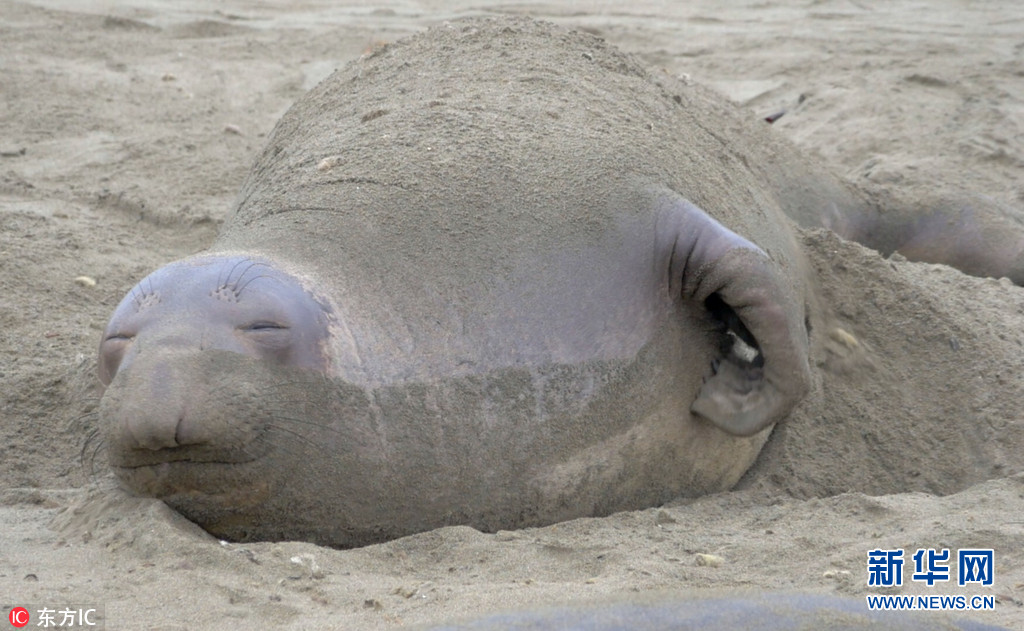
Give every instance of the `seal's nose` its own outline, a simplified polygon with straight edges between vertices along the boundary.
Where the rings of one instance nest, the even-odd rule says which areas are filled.
[[[123,416],[124,428],[122,435],[126,448],[156,450],[183,446],[180,431],[184,423],[189,404],[187,393],[181,392],[184,381],[179,369],[167,361],[155,361],[147,368],[145,383],[135,385],[140,389],[139,395],[130,404],[132,409],[126,409]]]
[[[262,369],[263,362],[233,353],[219,350],[199,352],[148,346],[137,354],[131,367],[117,373],[101,399],[99,411],[101,427],[111,464],[120,467],[140,467],[180,461],[227,462],[252,460],[254,452],[249,446],[263,430],[262,409],[257,406],[238,410],[237,401],[253,401],[256,392],[249,378],[259,381],[261,374],[253,375],[245,369]],[[248,376],[238,376],[239,369]]]
[[[154,451],[167,448],[172,448],[180,446],[176,439],[177,428],[180,423],[180,419],[176,422],[166,422],[148,417],[134,417],[128,421],[126,429],[133,443],[125,446],[136,449],[148,449]]]
[[[124,391],[131,394],[122,399],[115,419],[120,428],[113,433],[118,447],[125,450],[158,450],[206,444],[211,439],[205,423],[193,418],[197,409],[201,409],[204,397],[201,391],[203,379],[189,373],[191,364],[187,361],[188,352],[177,352],[161,348],[161,352],[139,353],[132,368],[117,377],[125,380]]]

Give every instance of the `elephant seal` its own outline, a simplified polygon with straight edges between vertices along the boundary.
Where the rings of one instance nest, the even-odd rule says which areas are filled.
[[[493,531],[610,513],[730,489],[751,465],[770,432],[801,400],[809,388],[808,325],[814,310],[814,285],[786,217],[863,212],[865,198],[705,90],[648,73],[637,62],[595,37],[524,19],[491,17],[440,26],[355,61],[323,81],[284,115],[244,184],[234,212],[209,251],[168,265],[142,280],[117,307],[100,342],[101,429],[111,465],[128,489],[159,498],[218,537],[236,540],[300,539],[337,546],[356,546],[455,523]]]
[[[863,600],[811,594],[766,594],[675,599],[661,602],[617,603],[598,605],[554,608],[546,611],[504,613],[487,616],[476,620],[428,627],[425,631],[623,631],[675,631],[683,629],[699,629],[703,631],[731,631],[737,629],[752,631],[787,631],[795,629],[841,630],[846,631],[878,629],[897,631],[997,631],[1003,628],[967,620],[898,611],[871,611]]]

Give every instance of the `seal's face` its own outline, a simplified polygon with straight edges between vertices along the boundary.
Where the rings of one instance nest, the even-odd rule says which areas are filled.
[[[294,373],[317,378],[330,367],[327,349],[330,310],[294,277],[258,258],[239,256],[202,256],[175,262],[149,275],[133,288],[116,309],[100,343],[99,376],[106,389],[100,405],[109,459],[122,480],[134,490],[167,499],[180,495],[204,497],[215,505],[262,502],[268,483],[259,468],[248,470],[240,465],[265,458],[268,433],[279,420],[280,410],[267,405],[265,393],[284,397],[281,384],[295,382]]]
[[[120,369],[127,369],[144,347],[159,347],[163,350],[223,350],[288,366],[326,371],[329,363],[325,345],[327,337],[327,308],[302,287],[298,280],[260,259],[240,256],[204,256],[172,263],[152,273],[135,286],[117,307],[104,333],[100,347],[99,379],[107,387]]]

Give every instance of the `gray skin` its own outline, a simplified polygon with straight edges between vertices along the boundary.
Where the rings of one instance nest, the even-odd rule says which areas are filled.
[[[127,488],[159,498],[218,537],[237,540],[300,539],[338,546],[360,545],[446,525],[463,523],[484,530],[506,529],[652,506],[677,497],[729,490],[752,464],[774,424],[784,419],[809,389],[808,332],[815,292],[786,216],[875,216],[865,198],[708,92],[655,75],[597,38],[522,19],[481,19],[438,28],[386,48],[335,73],[297,103],[281,120],[243,187],[237,207],[209,252],[165,266],[139,283],[115,311],[100,345],[101,421],[110,462]]]
[[[809,594],[762,594],[756,595],[667,600],[660,602],[623,603],[557,608],[544,611],[497,614],[471,621],[429,627],[428,631],[675,631],[691,629],[706,631],[789,631],[796,629],[847,631],[881,629],[892,631],[997,631],[1002,628],[976,622],[933,615],[888,611],[871,611],[864,600]]]

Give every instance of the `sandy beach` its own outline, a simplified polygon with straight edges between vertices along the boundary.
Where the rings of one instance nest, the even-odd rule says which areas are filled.
[[[781,114],[772,128],[847,179],[884,187],[905,198],[935,190],[980,192],[1024,214],[1024,7],[1010,0],[979,3],[853,0],[686,2],[454,2],[402,0],[371,3],[283,2],[132,0],[13,0],[0,3],[0,502],[0,605],[98,608],[108,629],[388,629],[413,627],[525,607],[732,590],[803,592],[863,598],[865,594],[982,594],[994,597],[995,609],[970,613],[979,622],[1024,630],[1024,290],[1005,279],[973,278],[947,267],[889,259],[823,231],[800,232],[835,323],[850,339],[820,334],[812,347],[815,380],[809,398],[776,430],[758,461],[734,491],[653,508],[517,531],[482,532],[458,525],[350,551],[299,543],[220,542],[157,501],[132,497],[115,487],[98,440],[96,350],[105,322],[126,291],[151,270],[209,246],[274,124],[291,104],[332,71],[390,41],[460,17],[497,14],[527,15],[597,34],[657,71],[712,87],[757,118]],[[878,549],[993,549],[996,575],[992,587],[918,584],[883,590],[867,586],[866,553]]]

